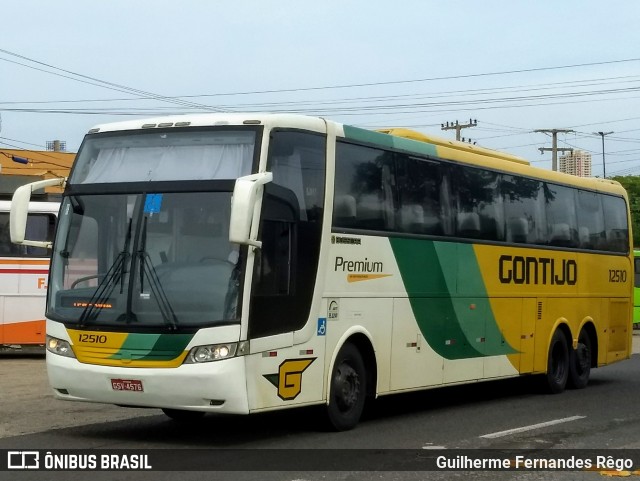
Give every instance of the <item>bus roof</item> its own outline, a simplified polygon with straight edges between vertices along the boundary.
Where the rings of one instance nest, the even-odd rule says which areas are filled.
[[[323,118],[292,114],[268,113],[212,113],[210,114],[187,114],[130,120],[96,125],[87,132],[91,133],[160,128],[181,127],[199,127],[233,125],[281,125],[285,127],[309,129],[317,131],[326,131],[326,126]]]
[[[526,159],[503,152],[481,147],[463,142],[450,140],[434,136],[403,128],[392,128],[388,129],[380,129],[376,131],[379,132],[410,139],[459,150],[478,153],[526,165],[531,164]]]
[[[580,177],[531,166],[527,160],[514,155],[462,142],[442,138],[402,128],[389,128],[375,131],[330,121],[337,127],[338,135],[356,139],[383,146],[390,146],[418,154],[429,154],[474,165],[482,166],[533,177],[563,184],[573,185],[593,190],[613,193],[626,196],[626,192],[618,182],[606,179]],[[185,114],[142,119],[137,119],[97,125],[89,130],[88,134],[133,130],[144,130],[158,128],[175,128],[231,125],[263,125],[269,127],[300,128],[319,132],[326,132],[326,125],[329,121],[319,117],[282,113],[263,113],[231,113]]]

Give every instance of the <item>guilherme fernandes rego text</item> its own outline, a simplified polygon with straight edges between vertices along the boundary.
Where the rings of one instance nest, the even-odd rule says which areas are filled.
[[[458,455],[450,457],[442,455],[436,458],[436,465],[438,469],[459,470],[468,470],[472,469],[483,470],[511,470],[515,469],[532,470],[552,470],[597,469],[620,471],[633,468],[633,460],[625,458],[616,458],[612,456],[599,456],[582,458],[575,456],[553,458],[549,457],[540,458],[518,455],[508,458],[475,457],[464,455]]]

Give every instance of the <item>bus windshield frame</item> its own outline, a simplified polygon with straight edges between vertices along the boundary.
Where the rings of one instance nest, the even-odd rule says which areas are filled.
[[[184,130],[122,131],[88,135],[79,153],[65,193],[53,253],[46,316],[70,326],[139,329],[188,330],[240,322],[240,293],[243,277],[246,249],[230,243],[228,234],[232,191],[236,177],[250,174],[257,164],[261,129],[256,127],[199,128]]]

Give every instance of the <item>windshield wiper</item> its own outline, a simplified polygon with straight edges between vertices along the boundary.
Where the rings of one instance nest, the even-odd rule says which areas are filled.
[[[156,270],[146,250],[147,230],[147,224],[148,218],[144,217],[140,243],[140,247],[136,253],[139,260],[140,293],[144,293],[144,283],[145,273],[148,279],[150,287],[165,323],[172,329],[177,329],[178,319],[164,290]],[[130,303],[127,310],[130,311]]]
[[[129,256],[129,248],[131,240],[132,219],[129,219],[128,229],[123,249],[117,256],[94,293],[89,300],[79,318],[79,326],[84,327],[87,323],[95,320],[100,312],[105,306],[106,302],[111,295],[116,285],[120,282],[121,294],[124,286],[124,278],[126,262]]]

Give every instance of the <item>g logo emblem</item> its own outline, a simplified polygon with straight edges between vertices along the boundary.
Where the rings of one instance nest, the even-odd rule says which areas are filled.
[[[293,400],[300,394],[302,386],[302,374],[316,358],[308,358],[304,359],[300,359],[286,360],[280,364],[278,374],[263,375],[264,377],[272,383],[277,389],[278,396],[283,400]]]

